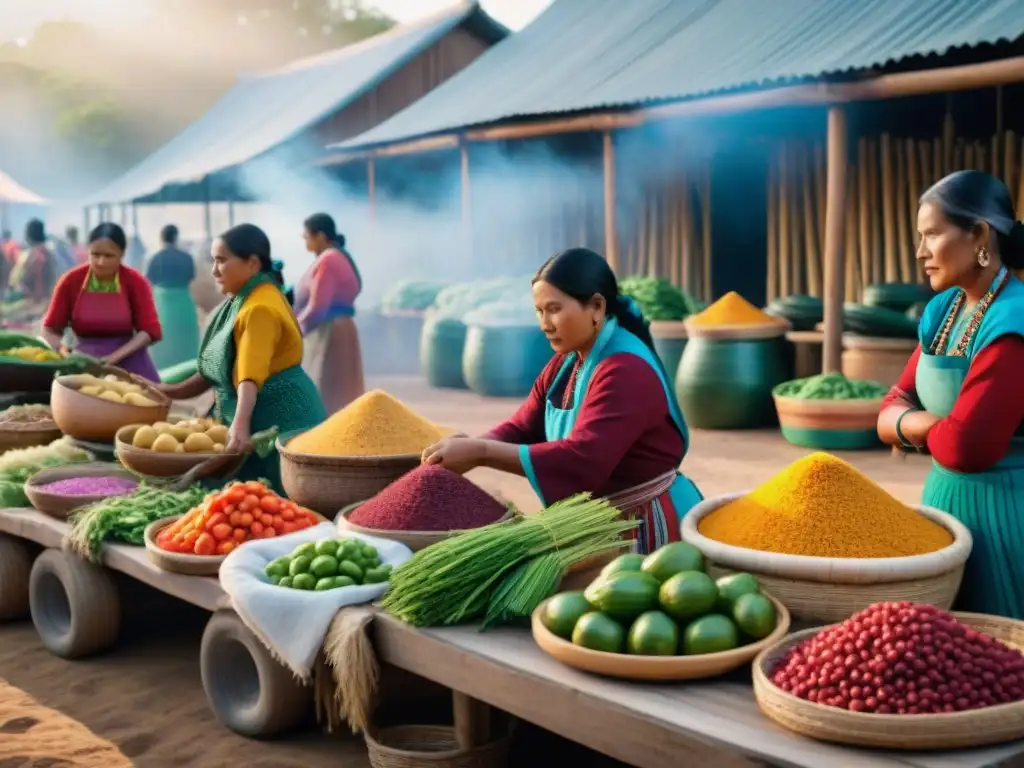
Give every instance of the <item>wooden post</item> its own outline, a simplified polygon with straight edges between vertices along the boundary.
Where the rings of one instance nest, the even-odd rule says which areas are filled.
[[[490,707],[486,704],[457,691],[453,691],[453,709],[455,733],[458,746],[462,749],[469,749],[486,744],[490,738]]]
[[[824,328],[823,373],[841,372],[844,283],[844,235],[847,186],[847,163],[848,143],[846,115],[843,106],[831,106],[828,111],[827,146],[827,196],[825,221],[824,310]]]
[[[614,143],[613,134],[609,131],[604,131],[603,137],[604,208],[605,242],[605,257],[613,271],[618,271],[619,264],[616,218],[616,184]]]
[[[471,209],[470,168],[469,159],[468,142],[464,140],[460,142],[460,181],[461,203],[461,216],[464,244],[463,262],[472,272],[473,232]]]

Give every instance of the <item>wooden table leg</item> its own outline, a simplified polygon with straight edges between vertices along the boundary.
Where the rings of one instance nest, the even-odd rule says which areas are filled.
[[[452,691],[453,705],[454,725],[457,742],[460,748],[467,749],[483,745],[490,741],[491,731],[491,708],[486,704],[457,691]]]

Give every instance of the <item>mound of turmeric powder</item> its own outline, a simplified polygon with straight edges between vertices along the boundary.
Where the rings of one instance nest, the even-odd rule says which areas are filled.
[[[327,456],[392,456],[418,453],[444,436],[442,430],[416,413],[394,397],[380,390],[373,390],[361,396],[317,426],[291,440],[287,447],[294,452]]]
[[[799,460],[755,490],[711,512],[698,523],[698,531],[708,538],[738,547],[786,554],[843,558],[885,558],[917,555],[936,551],[950,545],[954,539],[947,530],[896,499],[848,463],[827,453],[816,452]]]
[[[701,326],[758,325],[769,323],[778,323],[777,319],[763,312],[732,290],[725,294],[701,312],[690,317],[689,322]]]

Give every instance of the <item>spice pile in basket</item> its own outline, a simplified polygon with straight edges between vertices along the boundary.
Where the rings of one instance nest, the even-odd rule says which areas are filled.
[[[698,522],[698,531],[708,538],[737,547],[787,554],[839,558],[885,558],[911,556],[934,552],[950,545],[954,539],[947,530],[896,499],[848,463],[827,453],[816,452],[798,460],[759,488],[714,510]]]
[[[1024,700],[1024,653],[957,620],[953,615],[929,605],[902,602],[875,604],[792,648],[768,674],[773,684],[805,700],[852,711],[882,714],[932,714],[957,712]]]
[[[288,443],[288,450],[308,454],[326,456],[394,456],[421,453],[425,448],[441,439],[444,435],[440,428],[423,418],[398,400],[383,391],[374,390],[364,394],[319,425],[296,437]]]
[[[81,476],[57,480],[38,486],[38,490],[53,494],[69,496],[118,496],[133,492],[138,486],[137,482],[123,477],[115,476]]]
[[[703,311],[690,317],[689,322],[699,326],[759,325],[764,324],[779,323],[777,319],[763,312],[743,298],[736,292],[728,292]]]
[[[457,473],[437,465],[424,465],[407,473],[351,512],[346,519],[354,525],[380,530],[425,531],[439,531],[462,530],[481,527],[495,522],[507,513],[507,508],[472,482]]]

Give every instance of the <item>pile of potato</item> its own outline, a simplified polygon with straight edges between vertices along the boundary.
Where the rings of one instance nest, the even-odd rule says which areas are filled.
[[[228,428],[214,420],[202,418],[195,418],[179,421],[174,424],[162,422],[141,426],[137,429],[132,440],[133,447],[163,453],[219,453],[224,451],[228,438]]]
[[[111,373],[101,378],[90,374],[82,374],[62,377],[59,381],[83,394],[112,402],[143,407],[155,407],[160,404],[146,395],[146,391],[141,385],[121,379]]]

